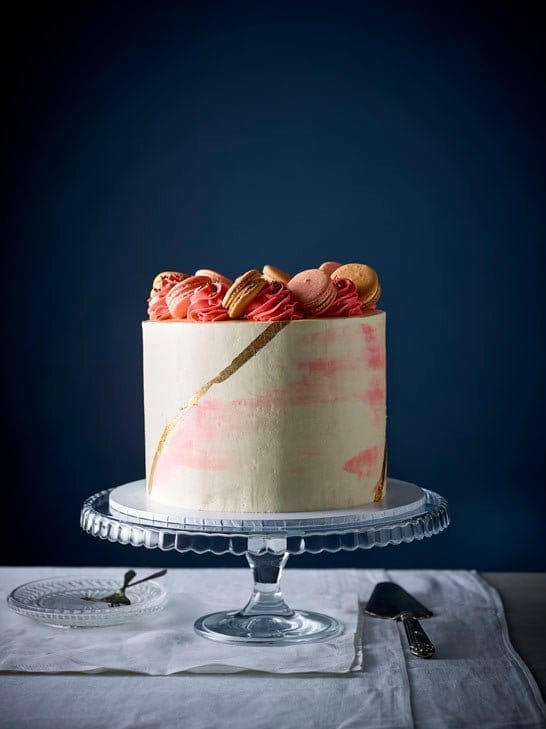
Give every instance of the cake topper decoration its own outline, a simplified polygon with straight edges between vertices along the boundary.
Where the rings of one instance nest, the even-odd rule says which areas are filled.
[[[294,276],[270,264],[264,265],[262,271],[252,269],[233,280],[211,269],[199,269],[193,275],[172,271],[162,272],[154,278],[148,306],[148,314],[151,321],[163,321],[216,322],[231,319],[246,319],[250,321],[288,321],[302,319],[358,316],[375,309],[381,295],[381,288],[376,271],[370,265],[359,263],[342,264],[334,261],[325,261],[318,268],[302,271]]]

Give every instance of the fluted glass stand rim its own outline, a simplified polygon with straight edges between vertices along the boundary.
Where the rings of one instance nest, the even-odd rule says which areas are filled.
[[[392,495],[411,487],[419,492],[414,508],[394,509],[349,518],[342,512],[321,513],[320,519],[287,518],[286,514],[270,514],[266,521],[253,520],[246,529],[244,514],[237,523],[244,526],[237,531],[229,529],[222,531],[215,522],[207,527],[205,518],[197,530],[194,525],[169,525],[154,523],[152,514],[146,515],[144,493],[142,517],[121,514],[110,507],[111,489],[93,495],[84,502],[81,513],[81,528],[92,536],[118,543],[166,551],[246,555],[251,569],[254,584],[251,596],[244,608],[201,616],[195,623],[195,631],[203,637],[224,642],[249,645],[279,645],[328,640],[342,632],[342,625],[332,617],[308,611],[292,610],[284,601],[280,587],[282,570],[290,554],[348,551],[406,543],[437,534],[449,526],[449,514],[446,500],[437,493],[390,479],[388,488]]]

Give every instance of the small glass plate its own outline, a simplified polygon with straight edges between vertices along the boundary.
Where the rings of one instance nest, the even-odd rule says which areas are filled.
[[[7,598],[8,606],[20,615],[32,618],[54,627],[101,627],[123,623],[156,613],[163,609],[167,600],[167,594],[164,588],[154,581],[148,581],[127,590],[127,596],[131,601],[130,605],[111,607],[108,603],[89,601],[83,597],[101,598],[112,593],[120,587],[121,581],[116,579],[92,577],[63,577],[38,580],[24,584],[14,589]]]

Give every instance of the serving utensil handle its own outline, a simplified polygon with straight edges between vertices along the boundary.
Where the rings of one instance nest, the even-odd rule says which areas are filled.
[[[413,617],[410,613],[401,613],[400,618],[403,623],[408,641],[410,650],[413,655],[423,658],[431,658],[435,653],[435,648],[419,622],[417,618]]]
[[[133,587],[146,581],[161,577],[167,573],[167,569],[163,569],[158,571],[139,580],[134,582],[132,582],[128,585],[126,589]]]

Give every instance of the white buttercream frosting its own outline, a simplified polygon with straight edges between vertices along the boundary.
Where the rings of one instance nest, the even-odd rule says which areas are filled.
[[[359,317],[291,321],[224,381],[213,384],[197,402],[185,409],[165,438],[164,432],[196,394],[272,324],[243,321],[204,323],[175,321],[143,322],[146,456],[148,488],[153,501],[188,509],[236,512],[288,512],[348,508],[372,502],[384,477],[386,415],[385,402],[385,313],[375,312]],[[161,443],[151,482],[150,478],[155,454]]]

